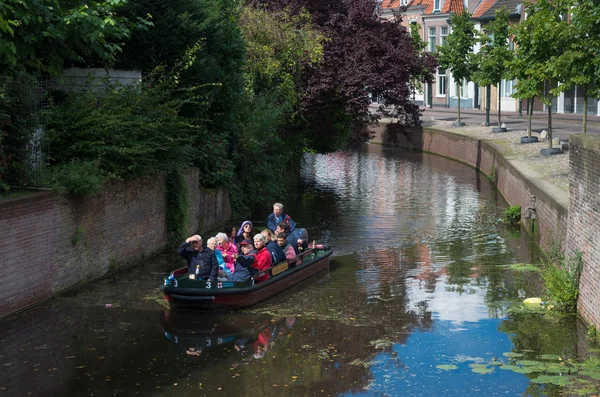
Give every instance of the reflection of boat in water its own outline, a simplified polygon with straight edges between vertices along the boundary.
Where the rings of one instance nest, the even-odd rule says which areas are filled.
[[[296,317],[288,317],[273,321],[272,316],[241,313],[227,314],[199,314],[191,312],[166,310],[161,318],[161,324],[165,332],[165,337],[185,350],[185,354],[199,356],[206,350],[221,350],[225,348],[231,351],[237,351],[243,354],[247,352],[255,358],[262,358],[270,349],[277,339],[286,333],[295,323]]]
[[[332,250],[320,244],[312,244],[307,251],[301,253],[295,261],[289,263],[285,261],[270,268],[254,275],[251,280],[241,283],[224,281],[215,282],[200,280],[188,279],[187,268],[178,269],[165,279],[163,284],[160,288],[172,308],[183,306],[195,308],[216,309],[235,309],[250,306],[281,292],[302,281],[328,268],[329,260]],[[253,281],[265,275],[269,274],[269,279],[257,283]]]

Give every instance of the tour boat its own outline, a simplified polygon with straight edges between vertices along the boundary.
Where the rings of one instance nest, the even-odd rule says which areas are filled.
[[[187,266],[174,271],[166,278],[160,288],[171,308],[189,308],[226,310],[244,308],[255,304],[281,292],[302,281],[320,272],[328,269],[329,261],[332,251],[329,247],[319,244],[311,243],[308,248],[297,256],[296,260],[283,262],[257,273],[245,282],[219,281],[209,281],[189,279]],[[267,274],[269,275],[269,279],[255,283],[255,280]]]

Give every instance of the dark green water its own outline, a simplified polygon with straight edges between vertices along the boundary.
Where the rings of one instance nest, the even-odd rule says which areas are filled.
[[[568,374],[577,367],[569,363],[596,354],[585,342],[585,327],[573,317],[564,318],[509,310],[516,301],[542,294],[538,273],[513,271],[508,265],[516,263],[538,263],[538,255],[526,235],[497,223],[505,206],[487,180],[466,166],[438,157],[369,145],[360,151],[306,157],[298,190],[284,202],[289,213],[314,239],[327,241],[335,251],[330,271],[254,308],[239,313],[215,315],[167,311],[157,287],[173,265],[165,258],[155,258],[138,268],[0,323],[0,395],[14,396],[451,396],[594,395],[600,387],[597,373]],[[545,383],[534,383],[542,375],[561,377]]]

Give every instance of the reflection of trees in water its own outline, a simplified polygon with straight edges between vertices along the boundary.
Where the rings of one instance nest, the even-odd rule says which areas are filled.
[[[557,315],[521,314],[512,314],[507,319],[502,321],[498,329],[502,332],[508,334],[513,344],[515,352],[533,351],[535,355],[544,354],[557,354],[567,357],[577,357],[577,352],[576,323],[577,319],[575,316],[559,317]]]

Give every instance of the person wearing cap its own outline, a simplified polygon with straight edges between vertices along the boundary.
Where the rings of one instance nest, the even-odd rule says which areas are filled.
[[[249,255],[239,255],[235,258],[241,265],[247,267],[251,274],[253,275],[270,267],[272,263],[270,252],[266,249],[264,236],[260,234],[256,234],[254,237],[254,244],[255,250]],[[270,275],[266,274],[255,279],[256,282],[262,281],[268,279]],[[241,241],[241,246],[249,245],[252,243],[248,240]]]
[[[233,273],[228,273],[224,271],[219,271],[218,275],[228,281],[241,282],[247,281],[254,274],[258,272],[257,270],[251,267],[256,253],[251,240],[244,240],[240,242],[241,254],[236,253],[231,255],[235,260]]]
[[[202,245],[202,237],[196,234],[187,238],[185,242],[178,248],[178,254],[184,258],[185,258],[188,266],[188,274],[192,275],[196,273],[196,268],[199,267],[200,272],[200,276],[203,280],[216,281],[219,267],[214,251]]]
[[[283,204],[279,203],[275,203],[273,206],[273,211],[267,218],[266,222],[268,227],[272,232],[276,232],[277,225],[281,222],[287,223],[290,227],[290,232],[297,228],[295,223],[288,214],[283,211]]]

